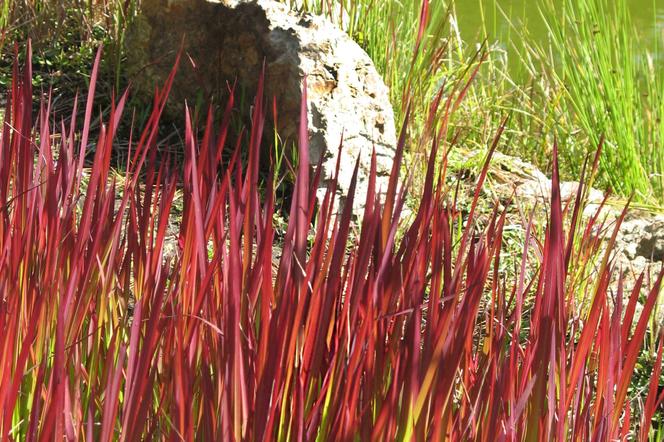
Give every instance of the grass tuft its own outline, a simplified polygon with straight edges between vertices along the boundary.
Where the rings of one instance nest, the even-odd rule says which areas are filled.
[[[591,235],[593,219],[578,227],[583,199],[562,208],[555,160],[549,223],[542,239],[529,228],[521,268],[524,273],[533,246],[541,253],[533,276],[511,278],[499,272],[506,214],[495,208],[485,228],[476,228],[474,212],[488,165],[480,173],[470,214],[462,216],[443,181],[445,166],[431,163],[414,220],[400,220],[408,186],[397,185],[408,125],[403,127],[387,194],[381,200],[375,187],[375,157],[361,225],[353,226],[351,213],[355,174],[349,202],[337,217],[334,202],[334,180],[320,206],[314,205],[318,174],[311,179],[307,159],[306,118],[302,118],[296,185],[288,223],[276,253],[273,188],[260,195],[258,168],[267,103],[260,94],[255,98],[247,164],[240,162],[240,144],[226,143],[227,120],[216,134],[210,123],[199,135],[187,109],[183,177],[184,206],[175,253],[164,253],[177,181],[167,159],[156,161],[158,127],[175,71],[156,95],[150,117],[132,146],[122,186],[109,169],[113,143],[126,100],[126,93],[114,101],[96,140],[91,167],[85,163],[99,54],[92,73],[81,138],[77,137],[76,118],[67,127],[51,113],[51,102],[43,101],[33,122],[31,65],[15,69],[0,140],[0,435],[19,440],[63,438],[94,440],[134,439],[419,440],[608,439],[648,437],[652,412],[663,400],[653,382],[645,394],[627,392],[664,273],[651,285],[633,330],[631,324],[641,287],[619,287],[616,297],[608,288],[614,262],[605,258],[592,287],[577,282],[594,270],[586,251],[597,244]],[[431,118],[431,158],[454,146],[445,138],[448,111],[465,90],[459,87],[458,95],[432,101]],[[581,288],[589,295],[589,309],[575,301]],[[502,137],[505,121],[494,138],[489,157]],[[233,152],[229,162],[220,160],[228,148]],[[623,311],[623,290],[630,293]],[[655,370],[661,365],[661,342]]]

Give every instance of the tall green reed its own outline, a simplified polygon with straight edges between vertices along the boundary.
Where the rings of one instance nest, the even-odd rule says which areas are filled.
[[[555,68],[552,72],[555,81],[561,82],[567,91],[565,103],[578,119],[578,123],[592,143],[567,146],[573,157],[582,158],[587,152],[586,146],[596,143],[602,133],[606,139],[606,148],[600,163],[600,180],[607,186],[624,195],[634,192],[639,200],[664,202],[664,65],[657,59],[658,41],[650,50],[635,28],[629,13],[627,0],[571,0],[557,1],[547,0],[541,11],[549,31],[553,53],[542,47],[537,50],[542,59],[549,59]]]

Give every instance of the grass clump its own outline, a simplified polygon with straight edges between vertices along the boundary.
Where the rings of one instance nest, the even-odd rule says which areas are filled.
[[[576,117],[586,136],[596,144],[600,133],[606,138],[606,147],[600,163],[600,179],[603,184],[624,195],[636,193],[638,199],[645,202],[661,202],[664,194],[664,70],[658,57],[658,40],[654,39],[655,48],[648,48],[643,36],[638,34],[631,19],[627,1],[588,0],[572,1],[564,0],[562,4],[562,16],[553,11],[560,11],[560,5],[549,1],[543,11],[543,16],[549,29],[555,57],[551,63],[560,68],[553,71],[557,81],[564,85],[567,93],[565,104]],[[588,153],[579,144],[568,146],[570,158],[577,159]],[[574,168],[574,162],[570,160],[570,167]]]
[[[616,95],[576,95],[560,86],[577,53],[571,49],[563,73],[532,80],[526,88],[508,76],[500,48],[485,45],[480,52],[457,37],[441,2],[374,2],[356,0],[344,3],[304,2],[340,22],[378,62],[404,124],[398,159],[410,148],[426,158],[416,188],[400,187],[397,161],[385,201],[371,185],[360,225],[354,226],[350,212],[333,213],[333,189],[318,206],[313,200],[318,176],[307,169],[307,145],[302,136],[289,216],[274,215],[287,198],[274,197],[278,173],[261,188],[260,146],[266,104],[260,96],[254,101],[250,145],[242,151],[228,133],[234,122],[223,116],[218,127],[198,128],[188,113],[182,140],[185,159],[181,178],[156,143],[169,85],[160,91],[140,133],[133,127],[122,181],[110,169],[128,95],[113,98],[100,83],[103,63],[87,74],[94,44],[85,45],[76,69],[89,96],[85,106],[43,101],[33,122],[32,86],[43,83],[28,61],[23,77],[13,73],[5,120],[0,135],[0,309],[0,433],[18,440],[61,437],[106,440],[120,438],[183,439],[477,439],[659,439],[662,393],[660,389],[662,341],[652,318],[663,277],[638,280],[635,287],[609,285],[616,266],[595,235],[599,217],[581,221],[582,198],[565,208],[554,190],[548,213],[548,227],[542,231],[530,220],[517,227],[508,225],[505,212],[481,201],[487,191],[488,167],[483,160],[470,164],[465,152],[483,149],[491,157],[497,146],[537,157],[553,173],[555,190],[560,179],[552,133],[564,142],[565,175],[576,177],[587,150],[559,135],[575,132],[579,120],[588,139],[595,140],[594,113],[583,110],[589,104],[603,106]],[[606,116],[601,119],[608,142],[597,168],[607,184],[622,162],[604,160],[622,148],[611,131],[627,119]],[[473,169],[471,198],[461,208],[447,178],[456,153],[462,168]],[[97,132],[92,111],[101,100],[106,111]],[[553,59],[529,52],[529,70]],[[643,116],[638,103],[618,109],[638,120]],[[651,175],[648,188],[638,191],[641,198],[657,197]],[[414,208],[412,220],[399,220],[405,204]],[[185,207],[174,214],[180,184]],[[70,120],[60,120],[66,107],[75,107]],[[110,29],[89,41],[113,39]],[[639,153],[644,170],[656,163]],[[580,74],[577,87],[595,87]],[[638,129],[635,139],[654,132]]]
[[[510,277],[499,272],[506,214],[495,209],[483,230],[474,229],[477,203],[489,166],[481,168],[469,213],[462,218],[444,184],[445,163],[435,167],[438,153],[448,142],[439,130],[447,121],[432,125],[431,160],[414,220],[400,221],[407,186],[398,186],[400,163],[395,163],[385,198],[377,197],[373,162],[362,220],[355,237],[351,219],[356,175],[344,210],[334,214],[334,181],[319,206],[314,201],[319,176],[309,170],[306,130],[306,96],[302,102],[299,160],[294,193],[280,252],[274,255],[274,195],[268,178],[265,196],[260,195],[258,167],[266,103],[259,94],[254,103],[248,161],[243,166],[237,146],[228,162],[222,162],[229,120],[222,121],[217,135],[209,124],[200,139],[186,112],[183,213],[174,253],[164,256],[165,239],[177,182],[166,161],[155,162],[157,129],[173,76],[157,95],[147,125],[134,137],[122,187],[111,178],[110,159],[115,135],[127,98],[121,94],[100,130],[90,170],[84,162],[94,102],[99,57],[92,73],[80,139],[75,124],[53,126],[49,102],[42,102],[37,120],[32,120],[32,71],[15,74],[0,138],[0,288],[0,355],[0,435],[22,440],[61,438],[95,440],[133,439],[307,439],[456,440],[614,438],[648,437],[652,415],[664,396],[657,388],[664,340],[659,339],[654,374],[646,392],[627,393],[664,273],[648,289],[641,313],[634,313],[643,279],[633,289],[621,285],[615,298],[607,288],[613,268],[607,254],[588,289],[588,308],[576,305],[577,275],[594,270],[584,252],[597,241],[588,233],[593,225],[579,225],[580,197],[573,206],[562,208],[555,155],[550,217],[544,237],[536,238],[529,222],[521,269],[527,267],[530,246],[538,249],[540,260],[532,277]],[[432,116],[457,97],[431,103]],[[504,131],[504,124],[493,138],[490,157]],[[406,145],[403,136],[396,157],[401,158]]]
[[[107,54],[101,67],[97,88],[99,92],[98,103],[104,107],[110,106],[103,99],[111,96],[113,90],[119,90],[127,84],[123,76],[124,42],[127,27],[138,11],[139,6],[137,0],[101,0],[86,2],[71,0],[56,1],[48,0],[7,0],[3,2],[4,11],[0,22],[0,86],[6,88],[11,84],[13,59],[15,54],[13,42],[33,42],[33,76],[35,89],[42,88],[42,93],[52,93],[55,111],[65,114],[71,110],[77,91],[85,89],[89,86],[89,74],[97,48],[102,45],[107,48]],[[19,54],[25,53],[25,48],[21,43]]]

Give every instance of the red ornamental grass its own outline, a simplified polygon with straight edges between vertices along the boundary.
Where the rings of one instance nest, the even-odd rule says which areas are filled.
[[[334,180],[321,204],[314,204],[320,174],[309,176],[305,96],[302,106],[297,178],[278,266],[273,264],[275,200],[271,182],[261,198],[258,168],[266,109],[261,86],[254,104],[247,165],[240,162],[240,144],[227,142],[232,98],[215,133],[211,113],[201,139],[186,111],[183,213],[178,233],[178,252],[165,258],[164,247],[177,184],[166,159],[157,165],[156,141],[159,121],[175,73],[155,95],[153,112],[139,137],[132,142],[123,185],[112,178],[109,159],[127,94],[114,101],[108,120],[101,125],[90,170],[85,167],[99,54],[92,75],[81,136],[77,135],[75,108],[69,125],[51,116],[49,100],[42,102],[34,123],[30,63],[20,75],[16,67],[0,140],[0,432],[4,440],[155,440],[609,440],[646,439],[654,411],[662,400],[657,383],[661,369],[662,342],[640,417],[628,388],[662,280],[659,274],[632,329],[643,277],[630,292],[621,283],[615,296],[608,289],[613,266],[608,256],[600,268],[587,310],[577,306],[573,274],[589,262],[581,246],[593,243],[589,232],[597,217],[580,226],[581,191],[574,205],[562,208],[555,161],[550,216],[535,277],[526,275],[530,247],[539,247],[532,222],[527,224],[522,263],[514,282],[499,272],[506,213],[496,210],[480,232],[473,221],[489,160],[480,174],[469,216],[464,221],[445,191],[445,162],[436,174],[435,161],[452,146],[447,136],[449,117],[467,90],[466,84],[434,100],[427,126],[432,138],[430,166],[416,215],[411,222],[400,221],[407,187],[397,185],[407,131],[404,123],[386,196],[378,197],[374,157],[358,236],[351,236],[356,169],[347,203],[337,217],[334,208]],[[232,149],[231,160],[222,164],[222,151]],[[499,143],[501,126],[488,157]]]

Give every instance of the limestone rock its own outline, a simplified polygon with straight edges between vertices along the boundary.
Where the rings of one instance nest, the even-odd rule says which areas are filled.
[[[285,5],[272,0],[143,0],[143,14],[129,33],[128,66],[137,67],[132,79],[135,89],[150,94],[156,85],[164,81],[172,66],[176,52],[182,43],[186,54],[173,88],[171,100],[173,112],[181,112],[183,102],[224,96],[228,88],[227,83],[237,80],[246,97],[253,97],[264,61],[266,68],[266,97],[276,97],[278,108],[278,127],[281,137],[295,142],[298,129],[303,76],[307,77],[310,162],[315,165],[323,154],[323,187],[333,175],[343,136],[343,155],[339,177],[340,193],[347,192],[356,158],[360,158],[360,173],[355,207],[364,203],[372,147],[376,149],[379,180],[377,186],[385,190],[396,142],[394,119],[387,88],[366,53],[344,33],[322,17],[289,11]]]
[[[623,252],[628,259],[635,259],[641,257],[654,262],[664,262],[664,216],[633,217],[624,222],[621,226],[618,245],[622,248]]]

